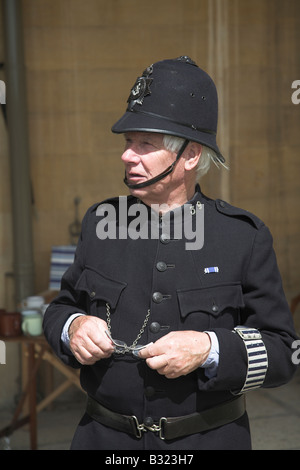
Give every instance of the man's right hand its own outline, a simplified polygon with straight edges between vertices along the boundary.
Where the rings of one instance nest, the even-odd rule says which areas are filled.
[[[108,329],[105,321],[93,316],[81,315],[73,320],[69,328],[70,348],[75,358],[83,365],[91,365],[104,358],[109,358],[114,351],[114,346],[104,331]]]

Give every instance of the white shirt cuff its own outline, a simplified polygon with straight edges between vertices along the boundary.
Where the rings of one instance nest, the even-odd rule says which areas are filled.
[[[208,331],[204,331],[210,336],[211,342],[211,349],[209,355],[207,359],[200,367],[205,368],[205,374],[208,378],[212,378],[216,376],[217,374],[217,370],[219,363],[219,344],[217,336],[214,332]]]
[[[75,318],[84,314],[80,313],[75,313],[70,316],[66,322],[63,328],[61,336],[61,340],[65,346],[69,348],[69,341],[70,341],[68,332],[69,328],[70,325]]]

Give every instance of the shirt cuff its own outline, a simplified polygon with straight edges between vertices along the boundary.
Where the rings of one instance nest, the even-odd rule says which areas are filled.
[[[61,336],[61,340],[66,347],[69,348],[69,343],[70,341],[68,332],[69,328],[70,325],[75,318],[84,314],[80,313],[75,313],[70,316],[66,322],[63,328]]]
[[[211,342],[211,349],[207,360],[200,366],[205,369],[205,373],[206,377],[211,378],[215,377],[217,375],[217,371],[219,363],[219,344],[217,336],[214,332],[208,331],[204,331],[210,336]]]

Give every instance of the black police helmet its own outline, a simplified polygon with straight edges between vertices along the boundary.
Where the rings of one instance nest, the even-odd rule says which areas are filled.
[[[216,142],[218,111],[218,99],[215,84],[209,75],[195,64],[188,56],[182,56],[178,58],[160,61],[148,67],[136,81],[130,92],[126,113],[112,127],[113,133],[123,133],[133,131],[155,132],[172,135],[200,143],[214,150],[220,162],[224,163],[225,159],[221,154]]]

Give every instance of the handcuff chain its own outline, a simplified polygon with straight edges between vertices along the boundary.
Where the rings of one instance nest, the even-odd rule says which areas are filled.
[[[148,309],[145,319],[139,333],[138,334],[136,338],[132,344],[129,348],[134,348],[144,332],[148,322],[150,314],[150,309]],[[110,334],[111,334],[111,320],[110,307],[108,303],[106,303],[106,312],[108,329]],[[123,353],[125,354],[130,349],[126,350],[126,348]]]

